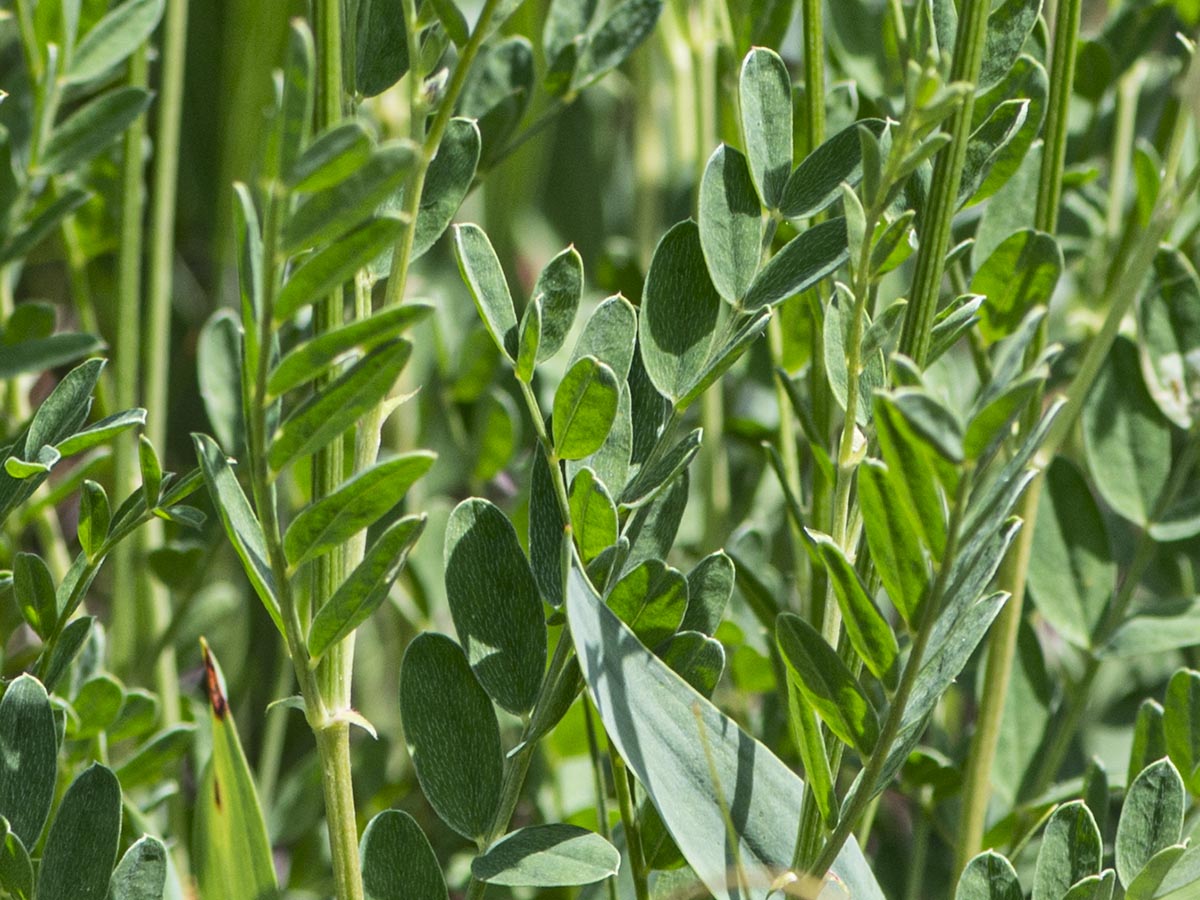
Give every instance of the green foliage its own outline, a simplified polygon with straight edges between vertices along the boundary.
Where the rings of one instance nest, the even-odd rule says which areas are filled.
[[[333,896],[341,900],[511,897],[957,897],[963,900],[1184,900],[1200,882],[1191,806],[1200,788],[1197,413],[1198,327],[1195,2],[891,2],[587,0],[316,0],[306,11],[235,0],[218,17],[189,15],[184,0],[19,1],[0,39],[0,636],[0,895],[14,899]]]

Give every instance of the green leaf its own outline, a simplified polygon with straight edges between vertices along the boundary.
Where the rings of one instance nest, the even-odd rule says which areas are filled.
[[[38,636],[45,640],[54,632],[58,622],[58,611],[55,583],[45,561],[34,553],[17,552],[13,561],[13,592],[22,616]],[[9,815],[10,823],[14,819]]]
[[[687,581],[680,572],[655,559],[647,559],[628,571],[614,586],[606,599],[607,605],[634,633],[648,647],[654,647],[672,636],[680,627],[688,602]]]
[[[276,896],[277,885],[271,847],[256,790],[227,698],[224,679],[218,663],[205,642],[201,639],[210,712],[211,754],[204,766],[197,792],[192,838],[192,867],[204,900],[269,900]]]
[[[485,46],[471,67],[462,91],[457,111],[459,115],[478,120],[482,143],[481,167],[486,170],[504,147],[524,114],[534,90],[535,75],[532,45],[525,36],[515,35]],[[494,26],[500,19],[499,13],[491,19]]]
[[[576,475],[572,481],[568,498],[574,536],[585,564],[589,563],[604,550],[616,542],[618,534],[618,523],[616,507],[605,485],[597,479],[593,469],[584,466]]]
[[[898,685],[899,672],[897,663],[899,651],[895,636],[869,595],[853,566],[836,543],[826,535],[816,535],[816,543],[842,614],[847,635],[852,645],[869,670],[891,690]]]
[[[988,17],[987,32],[976,90],[983,91],[1003,78],[1010,70],[1036,23],[1042,6],[1042,0],[1006,0],[992,9]]]
[[[777,875],[791,866],[795,837],[794,828],[779,828],[779,822],[794,822],[804,785],[788,767],[653,656],[599,599],[576,563],[569,570],[566,605],[571,635],[586,683],[610,739],[650,798],[689,864],[717,900],[730,900],[731,895],[748,900],[765,900]],[[854,900],[882,900],[883,895],[852,837],[833,865],[832,873]],[[730,831],[714,794],[719,791],[730,811],[736,851],[751,891],[744,896],[729,880]]]
[[[336,184],[311,195],[298,206],[285,223],[282,234],[280,250],[288,254],[334,240],[367,220],[378,206],[403,183],[417,160],[419,150],[408,141],[398,141],[382,145],[375,150],[367,161],[355,169],[353,173]]]
[[[643,467],[634,479],[629,482],[619,500],[621,506],[630,509],[641,507],[653,500],[671,485],[677,475],[684,470],[699,451],[702,437],[702,429],[696,428],[651,464]]]
[[[793,680],[787,680],[788,714],[792,737],[796,745],[808,779],[808,785],[823,821],[831,828],[836,821],[838,802],[826,749],[825,737],[819,720],[813,708],[805,699],[801,690]]]
[[[933,449],[915,433],[892,396],[882,392],[874,392],[874,419],[881,453],[889,471],[894,493],[903,503],[907,521],[916,526],[916,534],[936,559],[940,556],[946,541],[946,522]]]
[[[137,426],[144,425],[146,420],[146,410],[138,408],[119,412],[104,418],[60,441],[54,448],[64,457],[79,454],[107,442],[117,435]]]
[[[1189,669],[1180,669],[1174,673],[1168,685],[1164,701],[1163,726],[1168,756],[1183,777],[1190,794],[1200,793],[1200,711],[1200,673]]]
[[[744,310],[754,310],[767,306],[773,306],[792,296],[805,290],[832,273],[848,258],[846,219],[835,218],[808,228],[784,245],[759,272],[741,304]]]
[[[397,339],[374,349],[355,363],[333,381],[314,394],[290,414],[274,436],[268,454],[268,463],[277,473],[296,459],[316,452],[349,428],[366,412],[384,400],[394,385],[411,354],[412,346],[408,341]]]
[[[1073,801],[1058,807],[1046,826],[1037,859],[1033,890],[1033,900],[1059,900],[1070,887],[1082,879],[1096,874],[1100,871],[1103,851],[1103,844],[1100,832],[1090,811],[1082,801]]]
[[[691,219],[672,226],[657,245],[647,273],[642,302],[640,322],[641,356],[647,372],[656,389],[674,403],[683,397],[700,378],[716,341],[716,331],[721,309],[721,299],[710,279],[704,259],[697,225]]]
[[[404,8],[402,0],[358,0],[355,47],[355,87],[358,93],[366,97],[373,97],[387,90],[404,76],[410,65]]]
[[[145,498],[147,508],[152,509],[158,504],[161,492],[163,472],[158,456],[152,444],[145,435],[139,435],[139,465],[142,478],[142,491]]]
[[[454,241],[460,272],[471,293],[481,317],[497,346],[511,362],[516,359],[518,349],[517,320],[509,287],[492,246],[485,233],[477,225],[465,224],[454,227]]]
[[[527,303],[519,325],[518,351],[514,366],[515,378],[526,384],[532,383],[542,336],[542,300],[536,296]]]
[[[1181,835],[1185,803],[1184,786],[1179,774],[1169,760],[1163,759],[1146,767],[1136,778],[1127,790],[1116,832],[1115,849],[1116,870],[1121,883],[1128,889],[1139,874],[1157,853],[1177,843]]]
[[[1070,462],[1060,458],[1054,460],[1046,472],[1027,577],[1038,609],[1063,637],[1080,647],[1088,648],[1102,621],[1115,588],[1117,570],[1103,518],[1084,479]]]
[[[0,262],[6,262],[26,256],[54,229],[68,216],[84,204],[91,196],[88,192],[78,188],[70,188],[63,191],[58,198],[40,210],[32,220],[19,229],[15,235],[8,238],[0,252]]]
[[[242,562],[246,574],[281,634],[284,630],[276,596],[276,587],[261,526],[242,490],[228,460],[213,440],[206,435],[192,434],[193,440],[206,485],[230,541]]]
[[[688,605],[683,619],[679,626],[681,631],[695,631],[710,636],[714,634],[723,617],[734,588],[735,570],[732,560],[722,551],[717,551],[701,560],[687,575],[688,589]]]
[[[1141,771],[1155,761],[1163,758],[1167,753],[1163,723],[1164,715],[1163,707],[1157,701],[1146,697],[1139,706],[1135,718],[1132,743],[1127,770],[1126,784],[1131,785]]]
[[[0,815],[0,888],[7,891],[14,896],[15,900],[29,900],[33,897],[34,877],[32,862],[20,838],[10,830],[8,821]]]
[[[124,60],[149,38],[161,18],[164,6],[163,0],[127,0],[110,11],[94,26],[90,29],[75,48],[65,80],[67,84],[77,84],[97,78]]]
[[[123,701],[124,692],[122,686],[111,676],[100,674],[90,678],[82,684],[72,701],[72,705],[78,716],[77,720],[68,723],[68,735],[75,739],[89,739],[98,735],[116,719]]]
[[[276,322],[285,322],[307,305],[323,300],[384,250],[392,247],[404,228],[403,220],[387,215],[370,218],[335,242],[311,255],[292,273],[277,296],[272,315]]]
[[[586,321],[573,349],[568,368],[585,356],[592,356],[609,366],[617,377],[618,382],[625,382],[629,375],[634,356],[637,332],[637,315],[632,305],[622,296],[616,295],[605,299],[599,304]]]
[[[37,897],[41,900],[100,900],[106,897],[110,876],[116,859],[121,827],[121,794],[117,779],[110,770],[94,763],[74,780],[63,798],[45,843],[38,875]]]
[[[736,321],[741,323],[725,344],[712,352],[701,373],[692,386],[680,399],[676,405],[677,410],[686,409],[693,401],[697,399],[724,374],[766,329],[770,318],[770,311],[764,307],[754,315],[738,316]]]
[[[754,279],[762,253],[762,212],[745,156],[724,143],[709,158],[700,186],[699,203],[699,231],[702,248],[713,284],[725,300],[735,303],[743,297]]]
[[[35,847],[49,814],[55,791],[58,746],[52,710],[45,688],[33,676],[25,674],[18,677],[10,683],[0,702],[0,816],[7,820],[8,827],[24,847]]]
[[[840,187],[844,182],[852,187],[862,179],[862,155],[860,129],[867,129],[874,137],[883,134],[886,124],[882,119],[863,119],[856,122],[826,140],[804,159],[789,176],[783,189],[779,210],[787,219],[810,218],[828,207],[841,196]]]
[[[1152,520],[1159,496],[1167,482],[1171,464],[1171,445],[1170,426],[1154,404],[1142,381],[1137,349],[1131,341],[1119,337],[1109,353],[1084,406],[1082,417],[1083,444],[1088,465],[1100,495],[1118,513],[1142,527]]]
[[[53,691],[57,686],[82,648],[91,631],[91,627],[95,622],[95,618],[86,616],[71,621],[63,629],[53,648],[47,665],[44,682],[48,690]]]
[[[1006,99],[1028,99],[1029,106],[1023,123],[1009,141],[993,155],[987,172],[972,197],[973,203],[993,196],[1017,174],[1027,159],[1040,165],[1040,144],[1036,153],[1030,152],[1044,122],[1049,90],[1048,76],[1042,64],[1028,55],[1020,55],[1002,81],[989,91],[977,96],[973,109],[973,125],[981,124],[983,113],[988,113]]]
[[[286,176],[288,187],[297,192],[312,192],[329,188],[346,178],[370,158],[372,147],[371,138],[364,125],[355,119],[331,127],[318,136],[299,156]]]
[[[437,857],[417,822],[407,812],[389,808],[378,814],[368,823],[361,840],[362,879],[366,900],[447,900],[448,892]]]
[[[77,333],[60,333],[37,339],[26,340],[5,347],[0,360],[0,380],[7,380],[20,375],[45,371],[72,362],[101,350],[104,346],[103,341],[93,335]]]
[[[313,36],[303,19],[294,19],[289,23],[282,73],[282,87],[277,112],[270,126],[266,168],[273,175],[288,175],[293,169],[302,150],[310,141],[316,90],[315,86],[316,54]]]
[[[1154,894],[1155,900],[1187,900],[1195,891],[1196,883],[1200,881],[1200,846],[1193,844],[1182,854],[1163,880]],[[1110,900],[1107,896],[1102,900]]]
[[[162,900],[166,883],[167,867],[167,853],[164,844],[153,836],[145,835],[129,847],[112,873],[107,900]]]
[[[542,338],[538,348],[537,361],[542,362],[557,353],[565,341],[574,321],[583,289],[583,270],[582,261],[574,246],[570,246],[551,259],[540,273],[533,289],[533,297],[540,299],[543,315]],[[621,373],[621,368],[604,354],[590,350],[589,352]],[[609,309],[608,300],[593,313],[593,320],[602,308]],[[623,381],[628,369],[627,362],[624,367],[625,372],[618,375]],[[573,362],[582,354],[577,346]]]
[[[550,887],[592,884],[617,873],[621,859],[619,851],[600,835],[577,826],[565,824],[545,824],[524,827],[503,837],[471,862],[471,871],[473,876],[486,883],[511,886]]]
[[[1146,864],[1125,891],[1125,900],[1151,900],[1158,895],[1158,889],[1188,848],[1186,843],[1179,843],[1163,849],[1156,853]]]
[[[590,36],[580,55],[572,80],[572,91],[577,92],[618,66],[640,45],[653,30],[664,6],[663,0],[624,0]]]
[[[968,140],[965,159],[957,197],[958,206],[965,206],[982,199],[981,185],[989,178],[993,168],[998,164],[1011,165],[1012,148],[1022,134],[1028,135],[1031,128],[1026,127],[1030,105],[1029,99],[1021,98],[1002,101],[991,111],[986,119],[971,134]]]
[[[497,703],[517,716],[530,710],[541,685],[546,655],[546,629],[536,583],[511,523],[499,509],[484,499],[470,499],[459,504],[450,516],[445,535],[445,582],[450,608],[458,635],[472,668],[485,690]]]
[[[427,171],[419,205],[413,240],[412,259],[418,259],[432,247],[448,227],[468,193],[474,180],[481,153],[481,137],[478,125],[474,120],[455,117],[450,120]]]
[[[433,310],[432,306],[421,303],[407,303],[397,306],[387,307],[372,315],[319,335],[290,351],[270,373],[267,386],[269,395],[279,396],[318,377],[352,351],[368,351],[391,340],[417,323],[423,321]]]
[[[619,397],[618,380],[610,367],[591,356],[585,356],[572,365],[561,381],[555,393],[553,415],[554,444],[557,455],[564,459],[579,459],[593,453],[602,446],[616,416]]]
[[[585,36],[597,6],[597,0],[552,0],[547,10],[542,32],[542,46],[545,59],[550,63],[556,62],[562,53],[579,39],[580,44],[587,40]]]
[[[743,60],[739,82],[739,93],[742,131],[748,151],[749,168],[763,207],[773,210],[779,206],[791,171],[793,155],[792,138],[792,97],[790,76],[781,58],[772,50],[759,47],[751,50]]]
[[[405,737],[423,792],[436,812],[452,829],[467,838],[480,839],[489,833],[500,802],[502,767],[500,736],[491,702],[473,674],[462,651],[450,638],[427,631],[412,641],[403,658],[400,682],[400,707]]]
[[[416,451],[390,459],[360,473],[338,486],[336,490],[305,508],[293,521],[285,534],[284,548],[290,564],[294,568],[331,550],[368,527],[387,513],[401,501],[413,483],[427,472],[437,456],[429,451]]]
[[[776,639],[790,679],[801,691],[805,699],[839,738],[856,749],[865,759],[873,751],[879,735],[879,727],[875,712],[863,689],[836,652],[809,623],[794,614],[784,612],[776,619]]]
[[[198,344],[196,368],[200,391],[212,430],[221,446],[226,447],[233,453],[240,453],[245,444],[245,424],[242,403],[241,385],[243,339],[238,318],[232,310],[222,309],[214,313],[202,327]]]
[[[553,482],[550,467],[543,452],[533,452],[530,480],[529,521],[528,541],[531,569],[542,598],[552,606],[562,606],[562,559],[564,532],[567,524],[563,519]]]
[[[921,607],[930,583],[930,566],[918,540],[918,530],[913,523],[889,468],[876,460],[867,459],[857,470],[859,501],[862,508],[864,529],[872,560],[893,605],[907,624],[912,628],[919,620]]]
[[[1023,900],[1024,896],[1015,870],[1006,858],[992,850],[988,850],[972,858],[961,874],[956,891],[955,900]]]
[[[985,296],[985,300],[980,308],[980,330],[987,341],[995,341],[1012,334],[1035,305],[1048,304],[1063,267],[1062,251],[1052,236],[1032,229],[1023,229],[1012,234],[1000,244],[974,274],[969,285],[971,293]]]
[[[1037,765],[1045,751],[1044,743],[1051,721],[1055,690],[1054,681],[1047,670],[1046,660],[1031,618],[1026,616],[1019,625],[1007,697],[1005,701],[991,780],[996,796],[1013,805],[1028,793],[1031,780],[1036,774]],[[1094,787],[1094,793],[1081,792],[1091,809],[1108,810],[1107,776],[1102,768],[1089,768],[1084,783]],[[1104,823],[1098,820],[1097,824],[1103,831]]]
[[[839,292],[837,298],[826,306],[823,333],[825,361],[830,387],[837,402],[844,409],[849,397],[849,378],[846,342],[849,336],[851,318],[853,314],[853,304],[848,294]],[[872,398],[877,391],[886,385],[886,376],[882,350],[878,350],[862,358],[863,368],[859,378],[859,391],[855,420],[860,426],[864,426],[871,420]]]
[[[134,754],[115,771],[124,791],[128,791],[143,787],[161,784],[164,780],[177,777],[177,765],[193,749],[195,726],[189,723],[168,728],[143,743]],[[108,730],[108,736],[111,740],[114,735],[112,728]]]
[[[656,654],[692,688],[707,698],[711,697],[724,670],[725,654],[723,645],[718,641],[699,632],[680,630],[656,649]]]
[[[1107,869],[1103,873],[1083,879],[1075,885],[1063,896],[1063,900],[1112,900],[1116,879],[1115,872],[1111,869]]]
[[[315,615],[307,639],[309,653],[314,660],[319,659],[333,646],[355,630],[386,600],[389,588],[407,561],[408,554],[424,529],[426,517],[421,514],[404,517],[388,527],[373,543],[359,564]]]
[[[103,359],[93,359],[80,364],[65,376],[38,408],[29,427],[24,450],[28,459],[44,446],[53,446],[76,432],[86,418],[91,406],[91,397],[105,363]]]
[[[1155,280],[1150,290],[1141,299],[1138,311],[1139,332],[1142,338],[1138,345],[1142,370],[1150,395],[1164,415],[1181,428],[1189,428],[1192,422],[1191,406],[1200,398],[1200,279],[1190,261],[1179,250],[1162,248],[1155,259]]]

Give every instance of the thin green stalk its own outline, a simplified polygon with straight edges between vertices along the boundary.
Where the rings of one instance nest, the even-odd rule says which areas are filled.
[[[162,65],[159,85],[149,233],[150,237],[147,288],[147,312],[144,335],[143,404],[147,411],[146,435],[161,454],[167,451],[170,326],[175,220],[188,4],[187,0],[168,0],[164,17],[161,52]],[[155,688],[163,703],[164,721],[169,724],[178,721],[180,713],[177,667],[173,645],[167,644],[155,662]],[[155,636],[167,629],[172,617],[171,599],[165,586],[151,578],[146,567],[139,567],[139,596],[147,597],[148,626]],[[163,543],[163,523],[156,519],[139,537],[138,544],[143,550]]]
[[[406,224],[394,248],[392,265],[387,281],[384,304],[389,307],[403,302],[410,266],[420,200],[429,165],[437,151],[453,113],[458,98],[464,86],[472,64],[483,43],[500,0],[485,0],[476,25],[455,66],[444,96],[422,144],[422,152],[406,190],[403,213],[406,217]],[[411,113],[415,120],[422,108],[419,104]]]
[[[907,863],[907,876],[904,900],[924,900],[924,877],[932,828],[931,815],[923,801],[916,807],[912,847]]]
[[[802,0],[801,16],[804,45],[804,155],[810,153],[824,140],[825,126],[825,91],[823,21],[821,0]]]
[[[585,695],[582,705],[586,733],[593,776],[593,786],[596,799],[597,823],[597,832],[608,841],[611,837],[611,830],[609,826],[607,790],[601,755],[594,722],[593,707],[590,698]],[[618,900],[617,881],[615,876],[606,879],[607,892],[610,900]]]
[[[974,102],[974,91],[966,94],[949,124],[950,143],[936,159],[932,183],[924,212],[914,279],[899,345],[899,351],[914,360],[919,367],[923,365],[930,349],[932,324],[937,311],[940,289],[966,154]],[[979,74],[991,5],[990,0],[965,0],[960,6],[959,26],[950,80],[976,83]]]
[[[641,842],[641,837],[634,806],[632,789],[625,762],[617,751],[610,745],[610,763],[623,826],[627,853],[629,858],[636,900],[649,900],[648,872]]]
[[[1040,471],[1027,488],[1022,503],[1024,525],[1013,547],[1002,562],[997,579],[998,588],[1009,592],[1010,597],[990,631],[983,687],[980,696],[980,706],[968,756],[963,787],[963,805],[959,826],[955,873],[960,873],[973,856],[981,849],[991,788],[991,775],[998,746],[1006,699],[1012,672],[1020,624],[1037,507],[1045,475]]]
[[[349,726],[342,716],[352,708],[352,680],[355,637],[352,633],[329,649],[314,672],[322,702],[334,714],[314,729],[323,772],[323,786],[335,889],[338,900],[360,900],[364,897],[350,759]],[[316,116],[316,130],[324,131],[343,118],[346,102],[343,74],[343,41],[342,0],[318,0],[314,9],[318,74]],[[319,605],[327,601],[346,579],[353,563],[348,557],[349,547],[342,545],[314,562],[312,576],[313,603]],[[312,495],[315,502],[333,492],[344,478],[343,443],[338,439],[313,455]],[[314,331],[317,335],[341,326],[343,319],[343,292],[340,288],[315,307]],[[268,343],[264,341],[261,367],[265,369]]]
[[[956,872],[960,872],[981,847],[990,792],[990,775],[996,755],[1023,612],[1028,567],[1036,525],[1043,476],[1040,472],[1024,493],[1019,511],[1024,524],[998,573],[998,587],[1011,595],[988,636],[987,662],[978,715],[968,755],[956,852]],[[1054,47],[1050,63],[1051,87],[1035,216],[1036,227],[1053,235],[1056,228],[1068,128],[1069,108],[1081,4],[1080,0],[1063,0],[1056,10]],[[1040,355],[1046,339],[1046,328],[1043,320],[1026,355],[1031,359]],[[1020,431],[1023,436],[1031,430],[1039,402],[1034,401]]]
[[[117,331],[115,345],[115,403],[118,410],[139,406],[139,363],[141,352],[141,304],[145,191],[143,150],[146,128],[144,115],[126,130],[123,146],[120,240],[117,281]],[[146,611],[139,587],[136,546],[130,542],[119,547],[114,558],[113,595],[111,614],[111,645],[116,671],[126,672],[136,667],[139,636],[146,633]],[[136,442],[123,438],[115,443],[113,477],[117,496],[123,497],[137,489],[139,467]],[[143,46],[134,53],[129,62],[129,84],[145,88],[148,80],[148,50]]]
[[[1050,68],[1051,77],[1046,120],[1043,132],[1044,143],[1034,223],[1037,229],[1051,234],[1055,233],[1061,196],[1071,95],[1082,0],[1060,0],[1055,14],[1054,43]]]
[[[573,642],[565,627],[560,636],[532,711],[522,732],[519,750],[506,759],[499,806],[488,833],[481,842],[481,846],[488,846],[506,832],[517,805],[537,743],[528,739],[543,726],[542,720],[559,688],[559,684],[573,653]],[[486,883],[471,875],[465,893],[465,900],[480,900],[486,890]]]
[[[832,865],[841,849],[858,824],[874,796],[881,773],[900,730],[904,714],[921,668],[927,644],[933,632],[947,584],[948,576],[957,555],[961,528],[973,479],[973,469],[967,468],[961,476],[949,524],[944,558],[940,564],[933,588],[927,601],[896,692],[892,699],[875,748],[859,778],[857,789],[850,796],[838,822],[812,870],[812,874],[823,876]]]
[[[1111,246],[1118,241],[1125,221],[1126,198],[1136,135],[1136,114],[1142,78],[1142,67],[1136,62],[1118,83],[1116,111],[1111,162],[1109,166],[1109,194],[1106,218],[1106,234]]]

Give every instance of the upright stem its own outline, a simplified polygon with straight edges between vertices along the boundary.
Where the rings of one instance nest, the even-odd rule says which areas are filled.
[[[1036,525],[1043,476],[1040,472],[1022,497],[1019,513],[1024,524],[998,573],[998,587],[1011,595],[988,637],[988,654],[979,712],[968,756],[956,853],[956,872],[960,872],[981,848],[990,793],[990,777],[996,755],[1023,612],[1028,567]],[[1053,54],[1050,64],[1051,86],[1034,224],[1040,230],[1053,234],[1056,227],[1066,146],[1069,109],[1081,0],[1064,0],[1057,8]],[[1044,321],[1037,331],[1026,358],[1039,356],[1046,338]],[[1027,434],[1033,423],[1024,421],[1020,432]]]
[[[141,301],[145,191],[143,181],[143,147],[146,131],[144,116],[140,116],[125,133],[123,147],[120,237],[117,283],[117,331],[115,345],[116,390],[114,399],[118,409],[137,407],[139,400],[139,362],[141,351]],[[113,663],[119,672],[136,667],[135,649],[140,645],[139,635],[145,633],[147,613],[139,588],[135,543],[131,541],[119,545],[114,554],[113,598],[111,616],[111,646],[117,658]],[[117,441],[114,450],[114,483],[117,497],[123,498],[138,488],[137,444],[126,438]],[[148,80],[147,51],[143,45],[129,60],[129,84],[145,88]]]
[[[649,900],[648,874],[633,802],[632,789],[625,762],[614,748],[610,747],[610,759],[616,794],[618,799],[634,886],[636,900]]]
[[[168,0],[164,18],[153,175],[150,217],[150,236],[144,369],[144,405],[147,410],[146,435],[163,454],[167,448],[169,405],[168,401],[170,328],[175,220],[187,22],[188,0]],[[167,643],[156,661],[155,682],[167,722],[179,720],[178,674],[173,646]],[[155,635],[161,634],[171,620],[171,605],[168,591],[139,566],[140,592],[148,596],[149,625]],[[159,545],[163,538],[162,524],[156,517],[138,539],[145,548]]]
[[[974,95],[973,91],[967,93],[950,122],[951,142],[937,159],[920,229],[920,246],[917,257],[915,276],[898,349],[922,367],[930,349],[932,324],[936,314],[946,255],[950,245],[952,221],[957,208],[957,198],[971,129]],[[990,0],[965,0],[960,6],[960,18],[951,76],[954,81],[976,82],[979,74],[991,5]]]
[[[892,700],[875,748],[862,772],[856,789],[847,801],[837,825],[823,849],[811,873],[821,877],[832,865],[845,842],[852,833],[877,791],[879,779],[900,729],[908,702],[920,671],[926,647],[934,629],[951,568],[957,555],[962,521],[973,481],[973,471],[968,468],[961,476],[949,524],[944,558],[940,564],[934,585],[926,605],[896,692]]]
[[[804,155],[810,153],[824,140],[825,124],[825,93],[823,25],[821,0],[802,0],[801,16],[804,45],[804,125]]]

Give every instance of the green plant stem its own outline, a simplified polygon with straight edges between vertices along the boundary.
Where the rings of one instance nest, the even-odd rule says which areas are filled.
[[[877,791],[878,781],[901,726],[906,708],[922,664],[925,650],[937,620],[950,571],[957,556],[961,527],[973,479],[973,470],[968,467],[961,476],[951,514],[944,557],[940,564],[934,585],[926,605],[897,689],[893,697],[876,746],[859,778],[858,786],[847,801],[837,824],[810,873],[822,878],[832,865],[845,842],[853,832]]]
[[[810,153],[824,141],[825,125],[825,93],[823,21],[821,0],[802,0],[801,15],[804,51],[804,155]]]
[[[998,587],[1011,595],[988,636],[987,660],[978,716],[968,755],[963,792],[963,803],[956,845],[956,874],[962,871],[973,856],[981,849],[990,794],[990,776],[996,755],[1023,613],[1028,566],[1035,532],[1043,476],[1040,472],[1026,490],[1018,513],[1025,524],[1002,563],[998,575]],[[1064,0],[1056,9],[1053,55],[1050,61],[1051,85],[1035,215],[1035,227],[1053,235],[1056,228],[1067,139],[1069,108],[1081,4],[1081,0]],[[1046,339],[1046,325],[1043,319],[1025,358],[1031,359],[1040,355]],[[1035,398],[1020,431],[1023,436],[1032,429],[1040,398]]]
[[[597,832],[608,841],[612,837],[609,825],[607,791],[601,755],[594,722],[593,708],[590,698],[585,695],[582,705],[586,733],[593,774],[593,784],[596,800],[597,822]],[[615,877],[606,878],[607,892],[610,900],[618,900],[617,881]]]
[[[1053,234],[1056,228],[1065,162],[1067,132],[1069,127],[1069,107],[1072,88],[1082,0],[1059,0],[1055,16],[1052,56],[1050,66],[1050,90],[1047,107],[1047,116],[1043,132],[1044,142],[1034,223],[1036,229]]]
[[[984,680],[980,696],[980,706],[968,755],[963,788],[963,805],[959,826],[955,874],[960,873],[973,856],[981,849],[991,788],[991,775],[998,746],[1006,699],[1012,672],[1020,624],[1037,507],[1045,475],[1040,471],[1026,489],[1022,502],[1024,525],[1013,546],[1001,564],[997,580],[998,588],[1010,592],[1010,597],[990,631]]]
[[[907,863],[907,876],[904,900],[924,900],[924,879],[932,826],[930,812],[925,803],[917,803],[914,813],[915,821],[911,851]]]
[[[573,644],[568,630],[563,628],[533,708],[522,732],[519,744],[520,749],[506,759],[500,801],[492,825],[481,844],[486,847],[506,832],[520,796],[537,742],[529,739],[543,727],[543,718],[555,695],[573,652]],[[465,900],[480,900],[486,889],[486,883],[471,875],[465,893]]]
[[[360,900],[364,897],[350,761],[349,726],[344,716],[352,710],[352,679],[355,641],[352,633],[329,649],[316,668],[315,675],[322,705],[333,714],[314,728],[323,774],[323,787],[336,897],[340,900]],[[318,75],[315,126],[320,132],[341,121],[347,104],[343,79],[343,43],[342,0],[318,0],[314,8]],[[312,573],[312,595],[315,609],[327,601],[345,580],[356,560],[349,559],[350,547],[343,544],[314,562]],[[343,442],[337,439],[313,456],[312,498],[315,502],[329,495],[344,479]],[[339,288],[314,308],[314,335],[337,328],[343,323],[343,290]],[[260,367],[265,370],[270,334],[263,340]],[[264,310],[264,318],[269,324],[270,316]],[[361,305],[355,302],[356,316]]]
[[[649,900],[648,873],[641,843],[640,831],[636,817],[631,784],[625,763],[618,752],[610,745],[609,754],[615,789],[620,809],[636,900]]]
[[[471,66],[485,39],[500,0],[485,0],[476,25],[455,66],[444,96],[421,145],[421,154],[406,189],[403,213],[406,218],[406,224],[394,248],[392,265],[387,281],[384,304],[389,307],[403,302],[411,260],[421,196],[429,166],[439,147],[469,73]],[[423,108],[419,105],[411,113],[414,121],[419,118],[423,127]]]
[[[146,132],[145,117],[140,115],[125,133],[123,147],[120,240],[117,281],[117,331],[115,345],[115,403],[118,409],[132,408],[139,404],[139,362],[141,354],[141,303],[145,191],[143,179],[143,145]],[[115,671],[127,672],[136,667],[136,651],[146,627],[145,599],[140,595],[136,546],[131,542],[120,546],[114,558],[113,593],[110,629]],[[137,444],[129,438],[122,438],[115,443],[113,477],[117,496],[125,496],[137,488],[139,470]],[[148,80],[147,50],[143,45],[129,60],[129,84],[145,88]]]
[[[175,220],[186,42],[188,0],[168,0],[164,16],[152,189],[146,314],[143,404],[147,410],[146,433],[152,444],[163,454],[167,453],[169,405],[168,401],[170,329]],[[164,722],[171,725],[179,720],[180,712],[177,665],[173,646],[167,643],[155,661],[155,687],[163,705]],[[170,597],[166,587],[154,580],[146,567],[139,567],[139,596],[147,596],[148,627],[158,636],[168,627],[172,614]],[[139,535],[138,544],[145,549],[162,544],[164,533],[161,521],[156,519]]]
[[[1111,163],[1109,167],[1109,194],[1106,218],[1106,236],[1112,248],[1118,242],[1125,222],[1126,197],[1136,135],[1136,122],[1137,104],[1142,78],[1142,67],[1137,63],[1118,81],[1116,111]]]
[[[946,256],[950,246],[951,230],[971,128],[974,94],[973,90],[966,94],[949,123],[951,141],[937,158],[922,224],[914,278],[899,344],[899,351],[908,356],[919,366],[923,366],[931,345],[931,328],[936,314]],[[976,83],[979,74],[991,5],[990,0],[964,0],[959,9],[959,24],[950,80]]]

